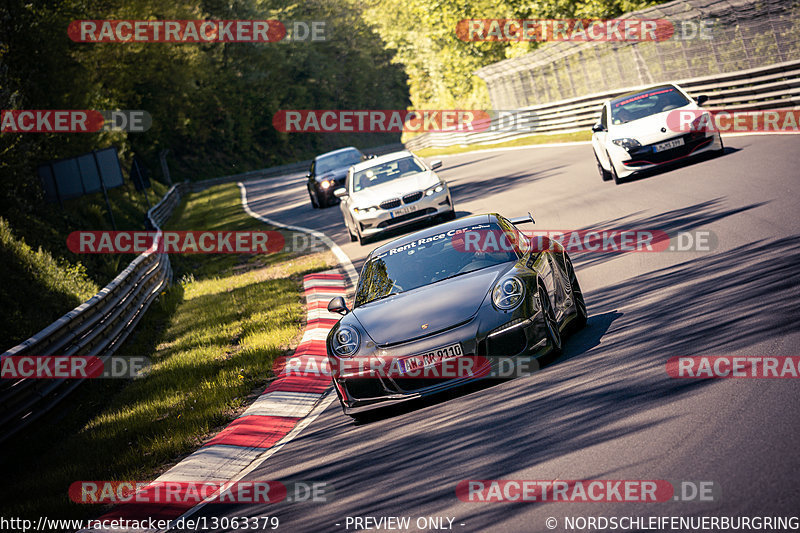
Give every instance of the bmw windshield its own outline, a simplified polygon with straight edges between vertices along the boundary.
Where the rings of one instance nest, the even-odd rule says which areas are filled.
[[[464,236],[470,233],[483,239],[504,234],[500,226],[494,223],[475,224],[423,237],[389,249],[369,259],[363,269],[356,292],[355,307],[392,295],[412,290],[422,286],[504,263],[517,260],[518,256],[510,240],[485,246],[485,240],[471,248],[469,238]]]
[[[424,166],[410,156],[384,163],[356,172],[353,177],[353,190],[356,192],[372,186],[379,185],[400,178],[405,177],[425,171]]]
[[[674,86],[669,85],[649,89],[636,94],[621,97],[611,101],[611,114],[612,124],[616,125],[631,122],[655,114],[682,107],[690,103],[688,99]]]

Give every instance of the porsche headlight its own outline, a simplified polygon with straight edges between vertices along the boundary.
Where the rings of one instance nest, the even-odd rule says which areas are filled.
[[[505,310],[515,309],[523,300],[525,292],[524,284],[518,277],[510,277],[502,280],[494,287],[492,294],[492,299],[494,304],[498,309]]]
[[[628,151],[630,151],[636,148],[641,147],[641,145],[636,139],[628,138],[623,138],[619,139],[614,139],[612,142]]]
[[[332,184],[333,183],[332,180],[323,180],[320,184],[323,189],[328,189]]]
[[[349,357],[356,353],[360,346],[360,336],[357,330],[349,326],[342,326],[334,335],[332,341],[332,346],[335,353],[341,357]]]
[[[444,190],[445,185],[444,182],[441,182],[436,185],[426,190],[425,193],[426,196],[430,196],[434,194],[434,193],[438,193]]]

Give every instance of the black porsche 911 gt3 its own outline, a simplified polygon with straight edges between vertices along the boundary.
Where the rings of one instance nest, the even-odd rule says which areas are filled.
[[[342,297],[332,299],[327,310],[344,315],[329,332],[326,343],[336,391],[345,413],[351,416],[392,403],[432,394],[487,375],[487,367],[497,357],[537,357],[562,350],[562,334],[570,326],[583,327],[587,317],[585,302],[571,262],[564,248],[554,240],[536,246],[514,225],[533,221],[532,217],[510,221],[496,213],[466,217],[407,235],[376,248],[366,259],[358,284],[352,310],[348,310]],[[444,373],[421,376],[419,371],[450,363],[466,357],[482,363],[464,366],[468,371],[451,375]]]

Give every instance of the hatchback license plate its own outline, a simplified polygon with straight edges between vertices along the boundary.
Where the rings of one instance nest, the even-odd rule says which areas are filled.
[[[654,145],[654,152],[661,152],[682,146],[685,144],[683,138],[679,138],[668,141]]]

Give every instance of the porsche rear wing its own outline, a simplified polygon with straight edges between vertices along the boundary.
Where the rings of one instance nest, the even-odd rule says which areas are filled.
[[[535,220],[530,212],[528,212],[527,216],[518,217],[509,219],[510,222],[515,225],[529,223],[535,224]]]

